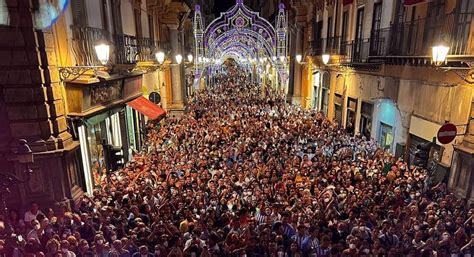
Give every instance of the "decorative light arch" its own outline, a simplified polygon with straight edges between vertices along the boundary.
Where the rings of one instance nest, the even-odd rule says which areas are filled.
[[[244,5],[242,0],[236,0],[236,4],[225,13],[221,13],[220,17],[211,22],[205,30],[199,5],[195,6],[194,28],[196,48],[196,56],[195,60],[196,78],[200,78],[204,70],[209,68],[208,73],[212,73],[213,66],[218,64],[215,62],[204,62],[201,60],[221,60],[225,57],[231,57],[235,59],[239,62],[246,62],[249,60],[259,60],[264,59],[271,63],[278,71],[281,85],[286,85],[288,77],[288,70],[286,62],[287,56],[287,21],[284,4],[280,4],[277,18],[276,27],[260,16],[258,12],[254,12]]]

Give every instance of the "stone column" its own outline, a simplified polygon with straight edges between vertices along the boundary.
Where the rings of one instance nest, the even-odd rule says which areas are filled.
[[[58,53],[58,42],[66,39],[58,37],[64,22],[62,17],[58,20],[53,29],[37,30],[34,26],[34,12],[37,1],[18,0],[16,1],[7,1],[7,8],[10,19],[10,24],[0,29],[0,60],[0,116],[0,167],[9,167],[5,171],[14,172],[18,175],[22,175],[25,167],[18,164],[8,164],[5,157],[12,153],[19,139],[26,139],[35,155],[34,163],[29,166],[34,172],[30,182],[15,188],[10,196],[11,204],[20,208],[31,201],[37,201],[43,204],[50,204],[73,199],[80,191],[80,182],[77,177],[79,169],[75,153],[78,149],[78,141],[73,141],[72,136],[68,131],[64,99],[57,69]]]
[[[171,80],[172,90],[172,109],[176,109],[180,110],[184,108],[184,81],[182,69],[182,65],[173,65],[171,68],[171,74],[172,82]],[[172,63],[176,63],[175,56],[179,54],[183,55],[182,51],[182,43],[179,39],[181,33],[178,30],[178,25],[172,24],[168,25],[171,45],[172,49],[170,58],[172,58]]]

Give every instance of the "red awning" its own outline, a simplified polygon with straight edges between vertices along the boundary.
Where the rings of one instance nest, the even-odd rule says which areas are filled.
[[[353,0],[343,0],[343,5],[348,5],[353,3]]]
[[[423,3],[426,1],[424,0],[404,0],[404,5],[413,5]]]
[[[142,96],[141,96],[131,101],[126,104],[140,113],[146,116],[151,120],[155,120],[165,115],[166,111],[164,110],[159,106],[150,101],[144,97]]]

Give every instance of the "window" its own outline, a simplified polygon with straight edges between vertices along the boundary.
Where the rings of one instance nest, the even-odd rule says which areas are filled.
[[[134,16],[135,24],[136,36],[137,38],[141,38],[142,36],[142,32],[141,15],[141,10],[139,9],[134,9]]]
[[[335,120],[340,127],[342,124],[342,106],[343,100],[342,95],[338,94],[335,94],[334,106],[335,108]]]
[[[108,11],[107,0],[101,0],[101,13],[102,27],[104,30],[109,31]]]
[[[372,31],[375,31],[380,29],[381,27],[382,9],[382,5],[380,2],[374,4],[374,11],[372,23]]]
[[[120,5],[120,1],[122,0],[112,0],[112,21],[113,29],[115,34],[122,34],[122,23]]]
[[[455,32],[453,36],[456,39],[452,46],[452,54],[456,55],[460,55],[465,54],[468,49],[469,38],[471,26],[471,21],[473,16],[474,10],[474,1],[470,0],[459,0],[456,8],[455,17]]]
[[[441,40],[446,40],[442,37],[444,33],[443,28],[443,24],[445,20],[445,0],[436,0],[429,3],[427,15],[426,19],[426,23],[423,43],[425,54],[430,54],[431,47],[436,44]]]
[[[372,23],[371,40],[371,51],[374,55],[378,55],[381,51],[384,42],[380,41],[382,40],[380,36],[381,21],[382,13],[382,5],[380,2],[374,4],[374,10]]]
[[[361,111],[360,130],[360,134],[364,136],[368,139],[372,138],[371,137],[372,122],[373,104],[365,102],[362,102]]]
[[[342,27],[341,36],[341,40],[342,44],[341,47],[341,53],[342,55],[346,55],[347,54],[349,49],[347,48],[350,46],[347,42],[348,29],[349,15],[348,11],[344,11],[343,16]]]
[[[148,19],[149,31],[149,35],[150,39],[154,40],[155,36],[154,33],[154,28],[153,17],[152,15],[148,15]]]
[[[341,36],[342,42],[346,42],[347,38],[346,39],[348,32],[348,23],[349,15],[348,11],[344,11],[343,16],[342,28],[342,32]]]
[[[355,124],[357,109],[357,99],[351,98],[349,97],[347,101],[347,111],[346,126],[346,130],[349,134],[353,135],[355,131]]]
[[[384,149],[389,150],[391,150],[394,139],[394,131],[393,127],[389,125],[382,122],[380,122],[379,142],[379,146]]]
[[[364,12],[364,8],[359,8],[357,11],[357,15],[356,32],[356,40],[358,40],[362,39],[363,33],[363,24]]]
[[[86,8],[84,0],[74,0],[76,1],[71,1],[71,7],[73,22],[74,25],[80,27],[85,27],[88,25],[87,20],[87,15]]]
[[[332,33],[333,27],[333,21],[332,17],[328,17],[328,25],[326,38],[330,38]]]
[[[364,8],[359,8],[357,11],[356,31],[356,34],[354,48],[354,54],[355,60],[356,60],[360,61],[361,57],[362,47],[363,27],[364,13]]]

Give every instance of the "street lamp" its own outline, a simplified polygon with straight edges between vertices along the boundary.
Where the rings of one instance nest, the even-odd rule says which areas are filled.
[[[189,63],[192,63],[193,61],[193,55],[192,54],[188,54],[187,58]]]
[[[159,64],[163,64],[164,60],[165,60],[165,56],[164,52],[160,51],[161,52],[157,52],[155,55],[155,59],[156,58]]]
[[[70,82],[75,80],[90,71],[93,71],[96,77],[100,71],[108,70],[110,68],[107,65],[109,61],[110,53],[110,46],[107,41],[103,40],[99,40],[94,48],[98,61],[102,64],[97,66],[95,65],[80,65],[67,67],[67,66],[58,67],[60,81],[65,82]],[[106,73],[102,72],[101,76],[109,75]]]
[[[296,55],[296,59],[298,63],[301,63],[302,59],[302,55],[301,54],[297,54],[299,55]]]
[[[328,54],[323,54],[322,56],[322,60],[325,65],[329,63],[330,57],[330,55]]]
[[[110,49],[110,45],[105,41],[99,41],[95,47],[96,54],[98,59],[101,63],[102,65],[106,65],[108,63],[109,59]]]
[[[438,45],[433,47],[432,48],[432,60],[436,66],[440,66],[443,63],[447,62],[447,56],[450,48],[446,46],[442,45]]]
[[[175,57],[175,59],[178,65],[181,64],[181,63],[183,59],[182,55],[181,54],[177,54]]]
[[[25,179],[19,178],[11,173],[4,172],[0,172],[0,201],[1,207],[0,211],[2,212],[4,223],[4,233],[9,236],[14,232],[11,226],[9,218],[9,213],[8,208],[6,204],[6,195],[10,193],[12,187],[21,184],[26,183],[30,180],[30,176],[32,171],[28,166],[29,163],[33,163],[34,159],[33,154],[25,139],[19,139],[19,146],[16,151],[14,160],[18,161],[20,163],[26,164],[26,170],[23,172],[27,175]]]

